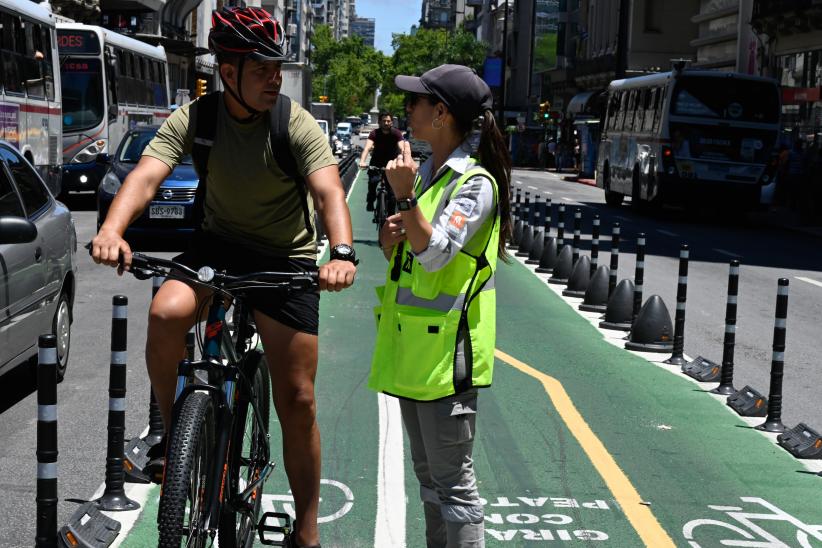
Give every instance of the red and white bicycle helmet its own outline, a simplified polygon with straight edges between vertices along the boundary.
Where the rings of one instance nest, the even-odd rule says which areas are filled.
[[[284,60],[286,56],[286,38],[282,25],[264,9],[255,7],[237,8],[224,7],[220,10],[213,10],[212,15],[212,27],[209,34],[209,47],[216,54],[224,53],[261,61],[269,61]]]

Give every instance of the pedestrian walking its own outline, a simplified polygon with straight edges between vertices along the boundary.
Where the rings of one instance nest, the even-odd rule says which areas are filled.
[[[419,480],[426,524],[426,541],[429,548],[476,548],[484,546],[484,514],[477,487],[472,457],[477,411],[478,389],[491,386],[494,359],[496,299],[494,279],[498,258],[506,259],[505,242],[510,236],[509,191],[511,161],[493,115],[491,91],[472,69],[458,65],[442,65],[419,76],[396,76],[396,87],[408,93],[406,104],[408,122],[416,138],[430,142],[433,154],[418,169],[405,142],[403,153],[386,166],[388,180],[394,190],[400,212],[386,222],[380,234],[380,244],[389,263],[386,284],[377,291],[382,297],[369,385],[371,389],[400,398],[400,408],[409,441],[415,474]],[[477,128],[481,133],[477,155],[472,155],[468,137]]]

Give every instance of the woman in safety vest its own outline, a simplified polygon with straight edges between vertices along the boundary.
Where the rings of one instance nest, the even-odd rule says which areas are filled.
[[[432,154],[418,169],[406,141],[401,154],[386,166],[386,174],[397,200],[398,213],[388,218],[380,232],[380,244],[389,263],[386,285],[377,289],[382,304],[377,308],[378,330],[369,383],[371,389],[400,398],[401,413],[410,440],[411,454],[425,509],[427,547],[484,547],[483,513],[473,467],[472,454],[477,408],[477,389],[491,385],[495,343],[495,275],[498,257],[506,259],[505,242],[511,231],[509,208],[510,157],[491,110],[493,97],[487,85],[472,69],[458,65],[441,65],[418,77],[396,76],[396,86],[407,93],[406,110],[414,137],[431,144]],[[471,135],[479,129],[479,149],[473,154]]]

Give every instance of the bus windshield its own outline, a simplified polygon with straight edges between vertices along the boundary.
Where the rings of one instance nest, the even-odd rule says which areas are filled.
[[[677,81],[671,105],[671,114],[679,116],[721,119],[733,122],[740,122],[774,124],[778,123],[780,110],[778,89],[775,83],[742,79],[701,76],[682,76]]]
[[[104,98],[101,64],[100,59],[88,58],[68,57],[63,62],[61,71],[63,106],[63,127],[65,132],[80,131],[92,128],[100,124],[104,118]]]

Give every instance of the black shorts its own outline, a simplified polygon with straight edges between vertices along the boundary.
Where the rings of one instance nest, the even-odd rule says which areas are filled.
[[[193,237],[191,245],[187,251],[173,259],[195,270],[203,266],[209,266],[219,271],[225,271],[233,276],[263,271],[292,272],[316,272],[318,268],[315,261],[310,259],[265,257],[240,245],[210,234],[201,234]],[[319,311],[319,291],[299,292],[288,293],[274,289],[256,289],[244,292],[246,304],[252,308],[295,330],[313,335],[318,335]]]

